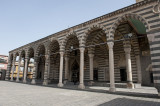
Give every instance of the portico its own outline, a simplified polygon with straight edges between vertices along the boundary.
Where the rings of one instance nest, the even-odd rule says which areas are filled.
[[[24,71],[23,82],[26,83],[27,81],[28,67],[30,63],[30,59],[33,58],[34,69],[32,71],[32,79],[31,84],[40,84],[47,85],[51,83],[56,83],[58,87],[62,87],[66,84],[77,84],[79,89],[85,89],[85,86],[93,86],[100,82],[106,83],[110,83],[110,92],[116,92],[116,83],[125,83],[128,89],[134,89],[136,84],[147,86],[153,86],[151,79],[153,76],[154,85],[160,93],[159,86],[160,88],[159,71],[159,43],[159,25],[153,20],[159,20],[159,16],[151,11],[153,6],[158,4],[153,0],[146,0],[127,7],[105,15],[78,25],[59,32],[39,40],[16,49],[9,52],[10,54],[7,74],[6,75],[6,80],[14,81],[14,75],[13,75],[15,68],[16,57],[19,56],[18,62],[19,70],[21,65],[21,59],[24,58]],[[152,68],[153,75],[151,76],[149,72],[146,72],[147,67],[151,64]],[[16,82],[19,82],[19,72],[18,70]],[[9,72],[12,72],[11,77],[10,76]],[[144,9],[145,7],[145,11],[140,11]],[[149,14],[145,14],[149,11]],[[145,64],[144,61],[148,61]],[[154,19],[151,18],[154,16]]]

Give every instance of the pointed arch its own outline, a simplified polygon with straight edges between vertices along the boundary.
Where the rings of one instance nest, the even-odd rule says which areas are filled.
[[[34,55],[38,56],[43,53],[44,55],[45,51],[45,48],[44,44],[40,44],[37,48],[36,50],[36,54]]]
[[[68,40],[74,37],[76,37],[76,40],[77,38],[80,45],[81,40],[75,32],[70,32],[72,33],[67,34],[64,39],[63,42],[63,46],[66,47],[68,42],[70,41]]]
[[[29,47],[26,54],[30,57],[29,58],[35,57],[34,56],[34,49],[31,47]]]
[[[125,14],[123,15],[114,22],[110,29],[108,34],[107,35],[107,39],[114,39],[114,34],[117,28],[121,23],[122,22],[126,21],[131,18],[134,19],[138,20],[143,23],[146,29],[146,33],[148,33],[150,29],[150,27],[146,19],[145,19],[141,16],[137,14],[131,13],[127,13],[129,14]]]
[[[105,27],[99,24],[94,24],[90,25],[90,26],[85,32],[84,40],[85,44],[86,44],[88,36],[93,32],[99,30],[103,31],[101,32],[105,34],[106,34],[106,30]]]

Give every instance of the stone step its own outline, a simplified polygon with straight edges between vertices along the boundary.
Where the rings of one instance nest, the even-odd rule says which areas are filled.
[[[110,84],[108,83],[93,83],[93,86],[99,86],[106,87],[110,87]],[[123,83],[116,83],[115,86],[117,88],[127,88],[127,84]]]
[[[95,82],[91,85],[93,86],[97,86],[106,87],[110,87],[110,84],[109,83],[101,82]],[[116,83],[115,86],[117,88],[127,88],[127,84],[125,83]],[[66,85],[74,85],[74,83],[72,82],[68,82],[70,81],[66,82]],[[88,80],[87,82],[84,82],[84,85],[88,86],[89,84]],[[79,82],[77,82],[76,85],[79,85]]]

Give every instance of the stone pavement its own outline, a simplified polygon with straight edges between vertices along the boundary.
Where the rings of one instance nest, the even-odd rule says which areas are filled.
[[[74,90],[62,89],[50,87],[38,86],[25,84],[10,82],[4,81],[0,81],[0,106],[140,106],[160,106],[160,99],[158,98],[137,97],[133,96],[118,95],[114,94],[104,93],[94,92],[82,91]],[[96,89],[98,88],[93,88]]]

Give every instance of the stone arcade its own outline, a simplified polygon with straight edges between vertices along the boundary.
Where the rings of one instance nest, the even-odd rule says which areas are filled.
[[[14,81],[12,73],[10,78],[10,72],[14,73],[13,72],[15,68],[15,62],[18,57],[19,65],[19,69],[21,64],[22,59],[24,59],[24,71],[23,82],[25,83],[30,81],[26,79],[29,62],[32,58],[34,61],[34,67],[32,80],[30,82],[33,84],[43,82],[43,85],[48,85],[48,83],[52,83],[57,81],[58,86],[62,88],[64,84],[67,84],[74,80],[78,82],[80,89],[85,89],[85,84],[93,85],[97,83],[105,83],[110,82],[110,91],[115,93],[116,89],[116,83],[126,83],[127,87],[133,89],[133,88],[141,85],[152,86],[154,85],[157,89],[160,97],[160,19],[159,15],[160,15],[159,9],[160,3],[155,0],[141,0],[135,4],[105,15],[83,23],[59,32],[23,46],[13,50],[9,52],[9,56],[8,69],[6,75],[6,80]],[[19,82],[19,73],[18,71],[16,81]]]

